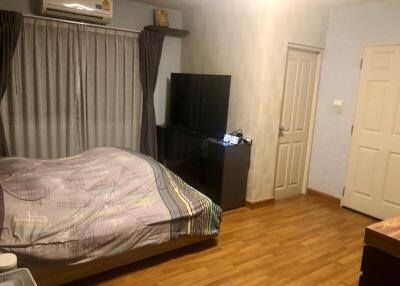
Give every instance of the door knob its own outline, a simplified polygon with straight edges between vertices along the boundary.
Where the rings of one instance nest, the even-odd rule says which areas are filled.
[[[283,130],[284,132],[284,127],[282,126],[280,126],[279,129],[279,137],[284,137],[284,133]]]

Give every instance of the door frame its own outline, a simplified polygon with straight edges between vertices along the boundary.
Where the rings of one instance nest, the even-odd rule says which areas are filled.
[[[353,141],[353,137],[351,134],[348,144],[348,151],[346,163],[346,173],[344,181],[343,190],[342,195],[340,199],[340,207],[344,207],[347,208],[344,204],[344,197],[345,191],[349,177],[348,172],[349,174],[349,165],[351,153],[351,148]],[[358,77],[357,86],[354,104],[352,112],[352,116],[351,127],[352,129],[355,123],[356,113],[356,111],[359,98],[360,88],[361,81],[362,69],[360,68]],[[378,46],[382,46],[385,44],[367,45],[362,45],[361,50],[360,62],[363,60],[364,56],[365,48],[369,47]],[[390,45],[396,45],[394,44],[387,44]]]
[[[281,101],[281,106],[279,124],[281,123],[283,111],[283,107],[285,92],[286,77],[288,57],[289,50],[298,50],[306,52],[317,53],[317,61],[316,65],[314,86],[312,98],[312,102],[310,118],[309,129],[306,151],[304,171],[302,184],[300,193],[305,194],[307,193],[307,189],[309,176],[310,165],[312,149],[314,135],[314,131],[316,115],[319,92],[319,87],[320,83],[322,62],[324,49],[323,48],[289,42],[287,46],[285,61],[285,65],[283,85]],[[275,185],[277,169],[278,158],[279,140],[279,136],[278,138],[276,150],[275,168],[274,175],[273,192],[274,198],[278,199],[286,197],[286,195],[277,195],[275,191]],[[292,194],[288,194],[289,196]]]

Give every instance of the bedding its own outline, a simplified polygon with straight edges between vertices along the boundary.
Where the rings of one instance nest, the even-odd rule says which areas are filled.
[[[117,148],[96,148],[73,157],[54,160],[41,160],[22,158],[0,158],[0,252],[13,252],[26,261],[30,261],[78,264],[123,253],[144,246],[163,243],[184,236],[218,235],[221,216],[221,209],[208,198],[188,185],[161,164],[144,155]]]

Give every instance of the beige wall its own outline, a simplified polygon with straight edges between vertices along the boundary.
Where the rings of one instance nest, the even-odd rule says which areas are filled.
[[[203,0],[201,6],[184,12],[183,21],[183,26],[190,31],[190,35],[182,41],[182,72],[222,74],[232,74],[232,80],[228,124],[228,130],[242,128],[245,135],[250,137],[254,140],[249,177],[247,196],[247,200],[256,201],[272,198],[279,124],[287,46],[289,42],[319,47],[324,47],[328,20],[328,8],[307,4],[305,0],[300,1],[296,0]]]

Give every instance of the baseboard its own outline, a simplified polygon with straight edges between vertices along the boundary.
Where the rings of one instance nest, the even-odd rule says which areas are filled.
[[[278,200],[289,198],[299,195],[301,195],[301,194],[300,190],[298,190],[294,189],[296,190],[287,190],[275,191],[274,194],[274,198]]]
[[[321,198],[327,200],[328,200],[335,203],[339,206],[340,206],[341,201],[342,200],[338,198],[322,192],[309,188],[307,190],[307,194],[310,195]]]
[[[263,207],[270,205],[273,205],[275,203],[275,199],[273,198],[269,199],[263,200],[262,201],[258,201],[254,202],[246,201],[245,206],[246,208],[251,209],[255,209]]]

